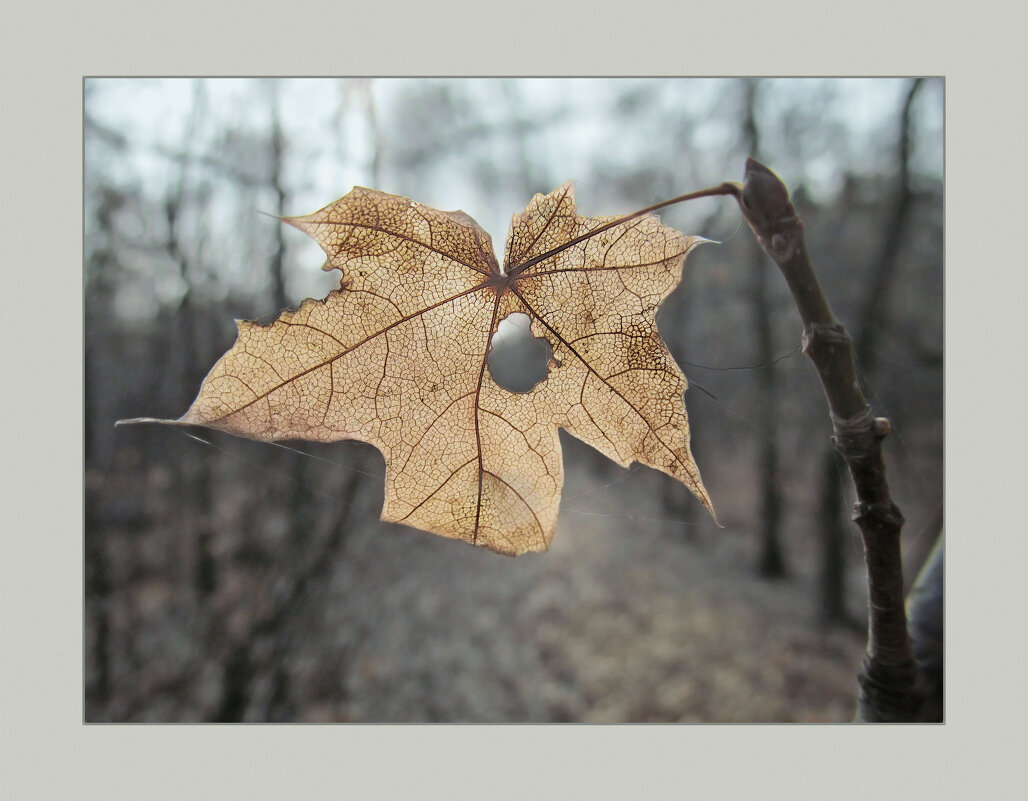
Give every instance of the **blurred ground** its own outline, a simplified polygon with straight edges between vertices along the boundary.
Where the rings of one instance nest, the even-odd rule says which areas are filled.
[[[290,540],[285,521],[248,519],[255,501],[246,480],[215,493],[213,558],[235,562],[208,597],[196,591],[194,557],[173,530],[109,530],[112,562],[149,566],[156,578],[117,582],[127,590],[107,598],[112,622],[107,636],[111,671],[106,702],[98,703],[94,669],[86,720],[271,720],[415,722],[420,721],[846,721],[852,714],[863,635],[857,630],[819,628],[813,614],[813,561],[797,555],[791,579],[765,583],[754,576],[755,539],[734,524],[739,512],[731,497],[715,498],[726,527],[719,530],[697,513],[695,526],[641,519],[662,514],[659,497],[667,488],[663,476],[640,466],[597,470],[589,449],[562,435],[569,458],[566,490],[558,532],[550,552],[513,559],[401,527],[374,522],[382,491],[376,479],[362,478],[369,501],[354,509],[342,543],[297,603],[290,603],[277,563],[316,556],[324,543],[314,533],[300,546]],[[120,473],[125,498],[166,477],[127,469]],[[253,465],[243,447],[226,454],[191,441],[208,458],[235,461],[242,480]],[[288,608],[277,629],[260,623]],[[173,519],[170,509],[151,508],[140,513]],[[368,450],[369,473],[381,467]],[[96,625],[86,626],[90,639],[95,649]],[[310,488],[330,489],[315,478]],[[342,445],[350,455],[362,447]],[[179,437],[166,428],[157,435]],[[162,503],[176,503],[171,491]]]

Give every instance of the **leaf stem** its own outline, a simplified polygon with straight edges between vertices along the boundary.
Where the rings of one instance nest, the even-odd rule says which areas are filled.
[[[572,239],[556,248],[552,249],[510,269],[507,275],[514,277],[531,267],[546,260],[563,251],[583,241],[612,228],[659,209],[686,201],[707,197],[731,195],[737,197],[741,194],[742,186],[736,182],[724,182],[717,186],[699,190],[657,203],[627,215],[617,218],[612,221]]]

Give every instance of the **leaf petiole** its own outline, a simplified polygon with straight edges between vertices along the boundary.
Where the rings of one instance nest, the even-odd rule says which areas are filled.
[[[716,196],[731,196],[741,198],[742,185],[737,182],[727,181],[717,186],[699,190],[657,203],[627,215],[615,219],[605,224],[544,253],[530,259],[510,269],[507,274],[511,278],[515,277],[527,269],[550,258],[579,243],[610,229],[636,218],[665,207],[691,200]]]

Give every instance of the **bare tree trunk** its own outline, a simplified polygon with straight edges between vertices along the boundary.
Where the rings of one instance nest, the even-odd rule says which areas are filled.
[[[108,284],[109,270],[114,260],[109,245],[91,255],[87,282],[84,401],[84,449],[87,475],[84,509],[85,592],[86,614],[91,617],[93,629],[92,648],[86,665],[86,720],[92,720],[108,706],[111,696],[111,626],[110,600],[112,593],[107,520],[106,495],[90,485],[89,476],[91,470],[106,476],[112,469],[114,447],[110,438],[98,435],[98,421],[110,418],[103,393],[103,356],[112,350],[109,336],[111,288]],[[121,200],[112,192],[104,192],[96,214],[98,226],[107,240],[113,235],[112,210]]]
[[[889,215],[881,252],[876,261],[868,292],[859,315],[858,333],[854,340],[855,360],[866,378],[874,369],[878,335],[885,326],[883,309],[887,307],[888,292],[896,272],[898,255],[903,244],[904,232],[913,204],[909,166],[912,126],[910,109],[923,81],[918,79],[911,82],[900,112],[897,160],[899,164],[894,202]],[[833,446],[826,452],[822,496],[821,529],[823,547],[820,589],[821,593],[820,606],[823,621],[829,624],[846,624],[852,621],[845,610],[844,589],[846,528],[842,519],[842,498],[837,455]]]
[[[760,575],[769,578],[780,578],[788,574],[781,539],[782,498],[779,477],[777,386],[776,373],[771,366],[759,371],[759,426],[762,437],[760,445],[761,495],[761,552],[759,564]],[[766,269],[754,259],[754,296],[753,303],[758,344],[758,364],[772,365],[774,355],[766,286]]]
[[[283,180],[284,150],[285,146],[279,108],[277,81],[271,81],[268,85],[268,94],[271,123],[270,166],[269,171],[271,187],[275,195],[275,215],[280,217],[285,216],[287,195]],[[288,294],[286,290],[284,225],[275,225],[275,248],[270,266],[273,290],[273,302],[277,312],[288,306]]]
[[[86,611],[92,614],[94,631],[91,667],[91,681],[87,682],[87,700],[92,702],[98,711],[107,707],[111,695],[110,644],[111,626],[109,606],[112,587],[110,577],[107,536],[104,516],[100,507],[102,496],[98,492],[94,498],[87,483],[84,515],[85,585]],[[95,466],[108,473],[112,460],[108,454],[99,455],[94,421],[98,419],[97,408],[100,404],[97,389],[99,384],[96,365],[98,332],[94,326],[86,340],[86,363],[87,376],[84,388],[84,407],[85,451],[88,469]],[[87,720],[91,718],[87,709]]]
[[[297,702],[287,661],[297,642],[294,629],[304,602],[328,576],[340,550],[345,547],[350,512],[364,485],[361,470],[352,469],[334,504],[314,498],[314,486],[320,470],[309,456],[288,450],[282,453],[280,474],[290,477],[283,488],[288,493],[285,503],[290,519],[290,549],[294,557],[283,562],[293,566],[283,600],[275,604],[274,609],[252,626],[247,636],[231,647],[224,662],[222,698],[211,719],[221,721],[241,721],[248,717],[276,721],[288,721],[295,717]],[[276,198],[275,215],[285,216],[288,197],[285,179],[286,144],[280,117],[276,84],[268,83],[268,98],[271,120],[270,182]],[[276,228],[276,246],[270,265],[274,300],[277,310],[287,306],[284,225]],[[355,88],[362,98],[374,144],[370,167],[372,185],[378,185],[381,160],[381,143],[369,84],[360,82]],[[265,709],[254,709],[254,682],[262,674],[270,675],[271,691]],[[310,552],[317,545],[317,553]]]
[[[184,252],[180,239],[183,212],[186,206],[194,140],[204,112],[205,98],[203,82],[197,79],[194,83],[193,102],[182,142],[177,180],[164,205],[167,230],[164,248],[169,258],[176,264],[185,290],[174,318],[176,329],[175,334],[167,339],[168,354],[165,363],[172,367],[167,372],[167,378],[173,389],[168,395],[172,397],[184,387],[195,386],[195,367],[208,363],[207,342],[203,329],[207,321],[197,305],[195,288],[190,269],[191,255]],[[186,501],[180,505],[182,531],[192,534],[192,583],[199,596],[210,596],[217,584],[215,564],[211,551],[212,532],[210,518],[212,495],[212,476],[209,460],[189,453],[183,455],[177,468],[182,496]]]
[[[777,380],[775,371],[769,367],[759,371],[758,405],[760,492],[760,553],[758,565],[759,575],[768,578],[782,578],[788,573],[781,538],[782,497],[779,478]],[[755,363],[771,365],[774,359],[774,346],[770,315],[767,282],[767,271],[760,247],[754,247],[751,268],[751,303],[758,351]],[[760,81],[748,78],[744,83],[745,95],[745,114],[743,124],[746,151],[755,156],[760,152],[759,133],[756,118],[756,107]]]
[[[897,154],[898,166],[894,201],[888,217],[882,250],[877,259],[870,286],[861,311],[859,332],[854,341],[855,356],[858,365],[865,375],[874,370],[878,336],[887,327],[883,309],[887,308],[888,295],[896,272],[898,257],[904,242],[905,229],[914,205],[914,197],[910,172],[911,145],[913,125],[911,115],[913,103],[923,84],[923,79],[919,78],[912,81],[904,100],[900,115]]]
[[[257,717],[267,720],[287,720],[289,709],[296,708],[289,692],[289,675],[282,661],[289,653],[295,639],[292,633],[304,604],[325,582],[345,545],[349,518],[360,491],[362,474],[353,470],[334,503],[322,504],[324,511],[319,517],[315,530],[308,532],[307,543],[319,542],[321,547],[300,559],[280,602],[276,603],[273,609],[254,623],[247,635],[232,645],[223,670],[222,698],[211,720],[221,722],[238,722],[245,719],[251,706],[254,680],[260,671],[270,667],[273,690],[266,710]],[[257,655],[258,645],[270,643],[272,647],[264,649],[270,656],[262,658]],[[281,660],[273,665],[266,665],[268,658]]]
[[[548,191],[540,180],[532,160],[529,155],[528,135],[535,127],[535,122],[522,116],[519,111],[518,100],[515,88],[511,80],[505,80],[500,84],[510,118],[510,125],[509,129],[519,166],[519,170],[524,196],[530,198],[536,193]]]

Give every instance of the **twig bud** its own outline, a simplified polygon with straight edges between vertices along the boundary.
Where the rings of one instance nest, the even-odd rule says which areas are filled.
[[[790,200],[788,189],[778,176],[769,169],[752,158],[747,158],[741,202],[752,217],[752,221],[765,233],[778,222],[795,218],[796,212]]]

